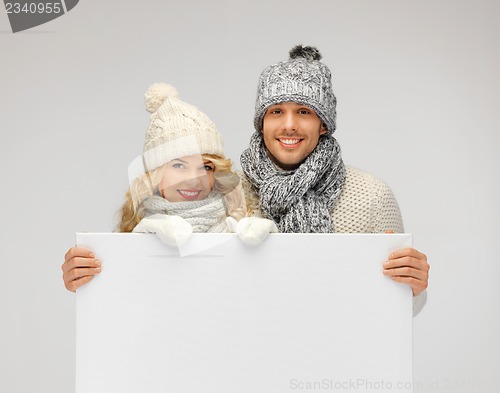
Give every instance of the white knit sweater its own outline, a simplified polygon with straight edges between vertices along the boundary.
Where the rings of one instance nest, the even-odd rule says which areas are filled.
[[[398,204],[390,188],[381,180],[370,174],[346,165],[346,178],[343,190],[331,214],[336,233],[384,233],[389,230],[399,233],[404,232],[403,224]],[[240,173],[248,211],[252,215],[263,216],[259,206],[259,198],[244,174]],[[414,297],[413,308],[413,315],[418,314],[426,302],[426,290],[419,295]]]

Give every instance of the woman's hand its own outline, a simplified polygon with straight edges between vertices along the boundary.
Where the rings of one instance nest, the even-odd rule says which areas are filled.
[[[101,273],[101,262],[97,259],[92,251],[83,247],[71,247],[65,255],[65,260],[61,267],[63,272],[63,279],[65,286],[69,291],[76,292],[77,289],[91,281],[95,275]]]

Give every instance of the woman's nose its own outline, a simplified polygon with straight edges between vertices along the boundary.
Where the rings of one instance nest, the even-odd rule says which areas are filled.
[[[199,185],[201,181],[201,177],[199,172],[197,171],[190,171],[187,175],[184,181],[185,185],[193,187]]]

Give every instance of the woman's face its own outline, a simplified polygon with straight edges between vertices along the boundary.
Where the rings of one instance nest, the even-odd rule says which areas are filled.
[[[172,160],[166,164],[163,176],[159,186],[160,193],[166,199],[171,202],[177,202],[203,200],[207,197],[212,190],[214,179],[214,173],[215,167],[213,163],[207,160],[203,160],[202,156],[198,155],[192,155],[190,156],[185,156]]]

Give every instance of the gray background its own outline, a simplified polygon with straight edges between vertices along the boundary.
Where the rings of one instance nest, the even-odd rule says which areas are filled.
[[[414,234],[415,246],[427,254],[432,265],[428,305],[414,321],[415,392],[498,392],[498,367],[500,363],[499,268],[497,253],[500,189],[499,94],[500,3],[493,0],[457,1],[348,0],[280,1],[132,1],[108,2],[85,0],[63,17],[29,31],[11,34],[6,13],[0,16],[0,108],[2,201],[0,299],[0,393],[46,391],[54,393],[74,391],[75,313],[74,295],[63,289],[60,267],[65,253],[73,243],[75,231],[111,231],[128,184],[127,166],[141,151],[148,116],[143,106],[143,93],[155,81],[171,82],[184,98],[210,115],[224,135],[228,155],[238,164],[239,153],[247,146],[252,130],[252,111],[258,74],[269,63],[285,59],[289,48],[296,43],[314,44],[323,52],[325,62],[331,67],[338,104],[338,137],[346,164],[369,171],[389,183],[399,201],[407,231]]]

